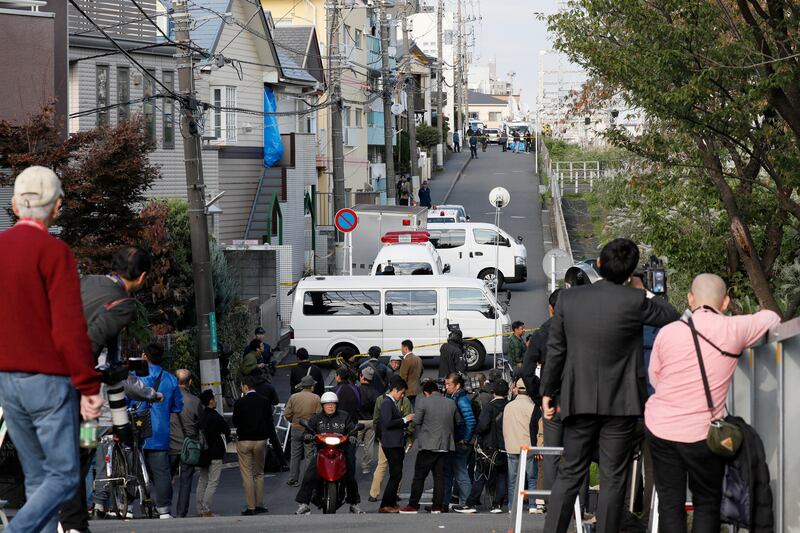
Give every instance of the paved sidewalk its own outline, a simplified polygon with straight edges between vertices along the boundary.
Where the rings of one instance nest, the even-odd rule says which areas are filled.
[[[445,197],[452,188],[455,180],[469,162],[469,150],[458,153],[451,153],[449,158],[445,164],[444,170],[433,174],[433,177],[429,184],[431,191],[431,195],[433,204],[439,204],[446,203]]]

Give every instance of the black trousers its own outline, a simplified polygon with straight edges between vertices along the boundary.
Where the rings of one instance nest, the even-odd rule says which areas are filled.
[[[490,487],[494,487],[494,491],[491,503],[492,506],[500,506],[506,498],[508,486],[507,475],[507,459],[505,454],[501,453],[498,457],[498,463],[491,468],[482,461],[475,461],[474,478],[470,494],[466,501],[466,505],[476,507],[482,504],[482,494],[485,488]]]
[[[403,462],[405,454],[403,447],[395,448],[388,448],[382,447],[383,451],[388,461],[389,477],[381,502],[381,507],[396,507],[398,502],[397,497],[399,487],[401,482],[403,469]]]
[[[272,450],[280,464],[284,467],[288,464],[283,452],[283,447],[278,437],[274,423],[267,423],[267,430],[268,434],[267,437],[270,442]],[[266,471],[267,462],[264,466]]]
[[[658,438],[648,431],[647,436],[653,459],[655,486],[658,495],[659,531],[667,533],[686,533],[687,529],[685,506],[687,479],[694,507],[693,525],[692,529],[693,533],[717,533],[720,529],[720,506],[725,463],[723,459],[710,451],[705,441],[690,443],[679,443]]]
[[[432,506],[442,509],[443,505],[444,485],[444,467],[448,454],[445,452],[438,452],[427,450],[420,450],[417,455],[414,467],[414,477],[412,482],[409,503],[411,507],[419,508],[419,504],[424,488],[425,481],[429,473],[433,472],[433,495]]]
[[[475,145],[470,144],[470,148],[471,158],[478,158],[477,151],[477,146]]]
[[[560,415],[560,413],[556,413],[552,420],[543,419],[543,436],[544,446],[551,447],[562,447],[564,430]],[[542,461],[544,484],[544,489],[551,489],[555,481],[558,467],[561,457],[556,455],[544,455]],[[588,502],[589,482],[589,468],[585,473],[585,477],[578,494],[582,508],[585,510]]]
[[[563,421],[564,435],[564,455],[559,463],[557,476],[553,485],[544,529],[545,533],[566,533],[573,513],[575,499],[589,469],[594,449],[599,446],[600,488],[597,511],[597,533],[617,533],[620,529],[627,478],[632,451],[633,438],[638,417],[627,416],[573,415]]]
[[[77,490],[70,500],[63,504],[60,510],[60,521],[65,531],[71,529],[82,531],[89,530],[87,507],[86,490],[85,480],[93,459],[91,454],[92,450],[81,448],[79,449],[80,467],[80,482]]]

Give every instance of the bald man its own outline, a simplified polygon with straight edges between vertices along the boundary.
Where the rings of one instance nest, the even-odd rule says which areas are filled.
[[[198,439],[200,429],[203,407],[199,398],[192,394],[189,390],[193,383],[190,370],[185,369],[178,369],[175,373],[183,400],[183,410],[179,413],[172,413],[170,421],[170,464],[173,477],[179,475],[178,491],[176,513],[179,517],[187,517],[192,482],[195,466],[183,463],[180,459],[180,454],[185,438]]]
[[[660,529],[672,533],[686,533],[685,499],[687,480],[693,496],[694,511],[693,532],[718,532],[720,528],[720,504],[725,463],[724,459],[712,453],[705,442],[710,422],[724,416],[725,402],[738,359],[734,356],[763,337],[769,329],[781,321],[775,312],[766,310],[743,316],[724,316],[730,302],[724,281],[715,274],[701,274],[694,279],[688,298],[692,316],[664,327],[657,336],[650,359],[649,376],[655,391],[646,404],[645,423],[654,466],[654,480],[659,499]],[[696,330],[714,408],[709,410],[691,326]]]

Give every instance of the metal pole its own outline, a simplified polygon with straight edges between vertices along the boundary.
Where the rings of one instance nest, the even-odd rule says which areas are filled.
[[[461,21],[462,15],[461,4],[461,0],[457,0],[456,31],[457,40],[456,43],[456,75],[454,79],[454,85],[453,89],[455,102],[454,103],[455,115],[454,119],[455,127],[454,131],[459,131],[460,138],[465,129],[464,126],[462,111],[462,93],[459,86],[463,79],[463,67],[462,58],[463,38],[461,32]],[[461,145],[465,144],[466,139],[461,138]]]
[[[385,0],[381,0],[379,4],[380,12],[380,24],[382,71],[382,88],[384,123],[384,156],[386,168],[387,205],[395,205],[396,181],[394,162],[394,152],[393,148],[394,136],[394,118],[391,112],[392,100],[392,89],[390,81],[391,74],[388,51],[390,42],[389,23],[385,4]]]
[[[557,282],[556,279],[556,256],[552,254],[551,259],[551,265],[550,288],[551,293],[555,291]]]
[[[186,0],[173,0],[176,42],[187,45],[179,47],[176,52],[179,90],[183,98],[181,105],[181,125],[180,130],[183,140],[190,223],[192,264],[198,332],[201,389],[211,388],[217,400],[218,410],[222,410],[221,378],[217,350],[216,317],[205,203],[205,190],[201,152],[201,139],[198,125],[195,118],[195,111],[200,112],[194,88],[192,53],[188,47],[191,43],[190,31],[191,21]]]
[[[410,170],[412,178],[419,175],[419,163],[417,154],[416,131],[416,119],[415,84],[412,67],[412,59],[410,53],[410,49],[407,24],[407,18],[412,7],[411,3],[407,0],[404,9],[402,21],[402,26],[405,66],[404,70],[405,78],[408,107],[407,114],[408,122],[409,144]]]
[[[444,0],[439,0],[437,16],[437,30],[438,34],[437,41],[437,54],[438,58],[437,65],[437,125],[439,136],[439,142],[437,148],[437,168],[442,169],[445,150],[443,105],[442,101],[443,97],[443,22]]]
[[[495,298],[495,305],[499,303],[498,297],[499,283],[499,241],[500,237],[499,228],[500,215],[499,198],[495,200],[496,213],[495,211],[495,223],[497,234],[495,241],[496,254],[495,255],[495,284],[494,288]],[[495,313],[494,328],[494,357],[493,368],[497,368],[497,355],[498,351],[497,347],[498,335],[498,313],[496,309]]]
[[[331,83],[331,144],[333,163],[334,213],[346,207],[345,190],[342,110],[340,54],[341,54],[339,40],[340,30],[338,20],[340,5],[340,0],[333,0],[328,18],[329,24],[329,44],[328,55]],[[341,232],[337,232],[337,241],[342,242],[343,238]]]

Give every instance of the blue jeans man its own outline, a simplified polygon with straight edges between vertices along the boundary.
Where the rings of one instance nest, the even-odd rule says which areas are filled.
[[[446,507],[450,502],[453,491],[454,480],[458,490],[458,494],[459,500],[462,505],[466,503],[471,492],[472,484],[469,475],[468,467],[470,456],[472,452],[472,447],[465,444],[456,444],[456,450],[448,454],[449,456],[444,468],[444,492],[443,505]]]
[[[521,454],[507,454],[508,464],[508,498],[509,506],[516,505],[517,490],[518,476]],[[527,457],[526,466],[527,490],[535,490],[537,484],[538,472],[538,462],[536,461],[535,454],[529,453]],[[529,509],[536,509],[535,499],[529,496],[528,503]]]
[[[14,372],[0,372],[0,399],[9,433],[15,444],[24,473],[27,502],[5,529],[6,533],[41,531],[54,532],[57,528],[59,507],[74,495],[79,485],[79,455],[78,451],[79,411],[79,397],[68,376]]]

